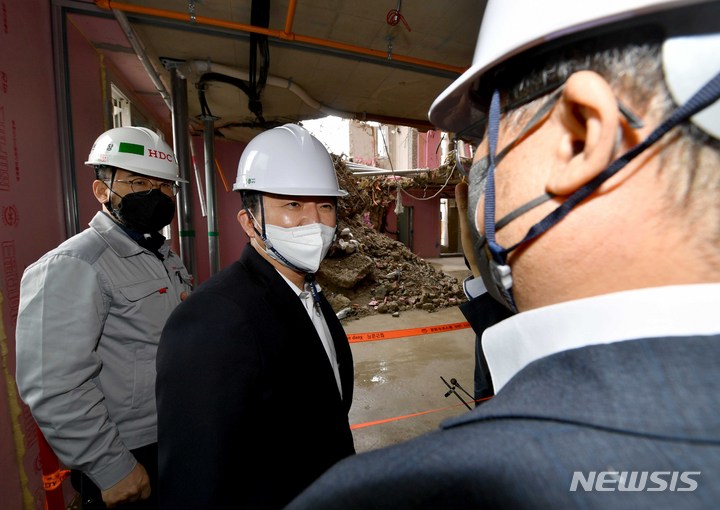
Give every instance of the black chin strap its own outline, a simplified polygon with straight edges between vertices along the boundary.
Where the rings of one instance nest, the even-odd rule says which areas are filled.
[[[246,206],[245,210],[249,217],[254,220],[253,225],[253,229],[260,237],[265,245],[265,252],[271,251],[278,259],[284,265],[296,272],[307,274],[306,271],[299,268],[290,262],[272,246],[272,242],[267,239],[266,226],[264,216],[264,203],[263,196],[260,194],[261,224],[262,233],[256,227],[257,219]]]
[[[112,203],[111,197],[113,193],[118,196],[121,196],[113,190],[113,186],[117,171],[117,167],[104,167],[111,170],[110,184],[109,187],[105,180],[99,178],[99,175],[96,175],[111,193],[112,194],[108,196],[108,200],[103,204],[114,218],[121,223],[123,223],[118,214],[115,208]]]
[[[307,273],[305,276],[305,283],[309,285],[313,299],[314,306],[318,311],[320,308],[320,301],[319,292],[317,288],[315,277],[314,273]]]
[[[521,245],[534,239],[542,234],[559,222],[575,207],[595,191],[606,181],[617,173],[642,152],[662,138],[667,132],[709,106],[720,98],[720,73],[718,73],[684,104],[678,108],[644,140],[621,156],[592,180],[572,194],[558,207],[530,229],[524,238],[509,248],[501,250],[500,254],[505,255]]]

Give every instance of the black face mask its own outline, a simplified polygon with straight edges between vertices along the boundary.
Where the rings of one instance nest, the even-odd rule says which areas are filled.
[[[123,224],[129,228],[140,233],[150,233],[157,232],[171,223],[175,212],[174,200],[156,188],[147,193],[130,193],[122,197],[118,208],[108,207],[114,216]]]

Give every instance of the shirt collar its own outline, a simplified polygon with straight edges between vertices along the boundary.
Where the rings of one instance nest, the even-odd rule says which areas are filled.
[[[304,288],[302,290],[299,288],[290,280],[279,271],[276,270],[278,273],[286,282],[297,296],[303,299],[311,295],[311,291],[308,283],[305,283]],[[316,288],[319,293],[322,290],[320,285],[316,280],[315,282]]]
[[[530,363],[545,356],[571,349],[632,339],[716,334],[720,332],[720,315],[717,310],[720,299],[720,283],[659,287],[626,291],[561,303],[517,314],[486,330],[482,339],[482,344],[496,392],[500,390],[514,375]]]

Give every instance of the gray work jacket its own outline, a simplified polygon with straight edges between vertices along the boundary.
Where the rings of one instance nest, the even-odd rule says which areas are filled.
[[[136,461],[129,450],[158,441],[155,395],[155,358],[161,332],[167,318],[180,301],[181,292],[190,290],[190,278],[180,259],[166,245],[160,248],[164,262],[136,243],[108,216],[100,212],[90,221],[90,227],[49,252],[25,270],[22,279],[16,334],[16,375],[19,392],[58,457],[70,468],[82,470],[103,490],[117,483],[135,467]]]

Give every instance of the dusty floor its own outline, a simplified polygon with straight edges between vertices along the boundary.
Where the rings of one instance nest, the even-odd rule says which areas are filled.
[[[474,362],[474,335],[469,327],[452,331],[351,344],[355,367],[355,382],[354,401],[349,415],[358,453],[409,439],[427,431],[434,430],[443,419],[469,411],[454,394],[444,397],[448,390],[441,377],[450,382],[454,377],[466,391],[472,393]],[[347,334],[372,333],[462,323],[466,320],[456,306],[432,312],[413,310],[402,312],[398,318],[387,314],[378,314],[346,322],[344,326]],[[461,257],[428,260],[460,281],[468,274]],[[459,391],[468,401],[468,396]]]

